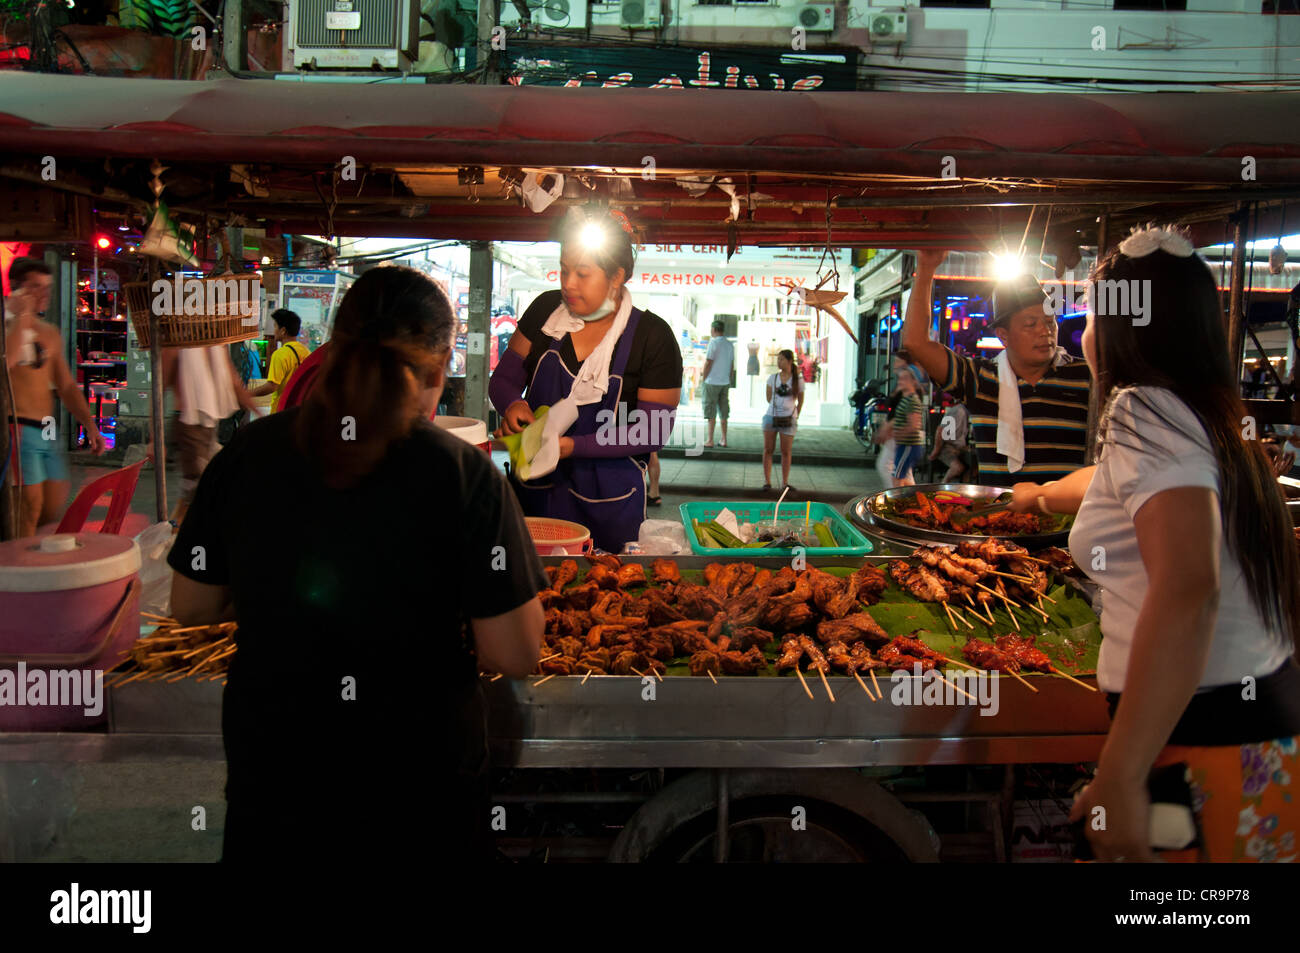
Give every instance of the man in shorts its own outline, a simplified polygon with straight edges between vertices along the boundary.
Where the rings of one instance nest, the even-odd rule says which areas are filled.
[[[726,447],[729,412],[729,390],[734,362],[734,345],[724,336],[725,322],[716,319],[711,326],[712,335],[703,371],[703,401],[704,415],[708,423],[708,437],[703,446],[708,448],[713,446],[716,416],[721,415],[721,440],[719,446]]]
[[[6,357],[14,398],[14,421],[19,443],[17,458],[20,471],[21,497],[19,537],[34,536],[38,526],[57,520],[67,501],[71,485],[67,462],[59,444],[55,406],[56,395],[85,430],[92,452],[97,456],[105,452],[106,442],[64,356],[64,342],[56,326],[42,319],[48,307],[53,280],[51,270],[39,260],[18,257],[10,266],[9,281],[12,293],[6,304]]]

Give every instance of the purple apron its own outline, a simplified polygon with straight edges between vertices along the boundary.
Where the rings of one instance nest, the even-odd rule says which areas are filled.
[[[588,528],[597,547],[611,553],[619,553],[627,542],[636,540],[645,517],[646,493],[644,462],[628,456],[607,458],[568,457],[560,460],[555,471],[534,481],[520,481],[512,474],[511,482],[525,515],[571,520]],[[623,376],[641,312],[634,307],[612,357],[609,376],[609,387],[602,401],[580,406],[577,421],[565,435],[596,433],[599,428],[598,414],[605,410],[617,415],[619,401],[623,400]],[[562,338],[553,341],[537,362],[525,396],[531,408],[550,406],[569,396],[575,379],[560,357]]]

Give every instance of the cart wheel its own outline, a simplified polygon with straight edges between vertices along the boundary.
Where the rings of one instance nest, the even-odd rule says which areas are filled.
[[[737,771],[728,774],[728,862],[924,862],[937,860],[937,849],[927,822],[875,783],[849,770],[807,770]],[[621,833],[610,853],[610,860],[627,862],[714,862],[718,819],[712,771],[697,771],[673,783],[638,811]]]

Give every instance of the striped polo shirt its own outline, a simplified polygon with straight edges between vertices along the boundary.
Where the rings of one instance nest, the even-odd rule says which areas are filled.
[[[939,386],[965,404],[969,410],[982,484],[1009,486],[1016,482],[1029,481],[1040,483],[1060,478],[1084,465],[1091,377],[1086,361],[1073,360],[1049,371],[1036,385],[1018,380],[1025,440],[1025,463],[1014,475],[1009,472],[1006,458],[996,450],[999,386],[997,366],[994,360],[977,357],[961,357],[948,350],[948,376]]]

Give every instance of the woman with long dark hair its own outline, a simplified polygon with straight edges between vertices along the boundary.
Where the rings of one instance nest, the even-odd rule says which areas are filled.
[[[789,484],[793,442],[805,397],[804,383],[796,368],[794,351],[782,348],[777,355],[778,371],[769,377],[766,387],[768,406],[762,420],[764,441],[763,462],[765,483],[763,489],[771,490],[771,473],[776,439],[780,436],[782,483],[787,490],[794,490]]]
[[[1153,860],[1148,784],[1153,768],[1167,768],[1190,781],[1200,845],[1165,858],[1220,861],[1295,859],[1300,831],[1300,764],[1295,751],[1300,730],[1300,673],[1294,658],[1300,626],[1300,566],[1289,518],[1266,455],[1251,428],[1228,357],[1221,302],[1211,272],[1182,233],[1149,227],[1132,235],[1094,269],[1083,347],[1105,407],[1099,434],[1099,463],[1049,485],[1019,484],[1014,488],[1016,509],[1078,513],[1069,540],[1074,559],[1102,589],[1102,645],[1097,677],[1112,706],[1112,725],[1093,780],[1073,806],[1100,860]]]
[[[452,308],[437,284],[413,268],[379,267],[362,274],[340,304],[327,358],[306,403],[246,426],[209,464],[171,552],[173,615],[187,625],[237,618],[236,645],[224,698],[223,727],[228,767],[224,859],[332,862],[430,856],[445,860],[490,857],[490,821],[486,793],[486,748],[477,667],[521,678],[536,665],[544,619],[536,594],[547,585],[512,491],[486,454],[436,428],[427,420],[442,391],[452,339]]]

